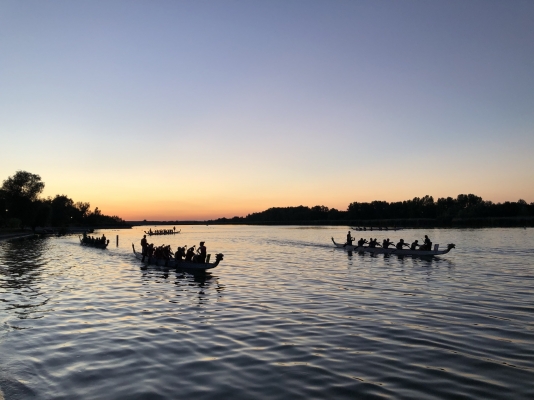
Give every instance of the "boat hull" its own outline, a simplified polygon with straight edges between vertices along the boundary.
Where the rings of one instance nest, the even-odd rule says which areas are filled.
[[[132,246],[133,252],[135,257],[141,261],[146,265],[154,265],[169,268],[173,268],[189,270],[202,271],[212,269],[218,266],[219,261],[212,263],[195,263],[183,261],[177,262],[173,259],[167,261],[162,259],[150,258],[147,256],[145,256],[143,261],[143,255],[135,250],[133,243]]]
[[[389,248],[385,249],[380,247],[373,248],[365,246],[352,246],[354,245],[346,246],[343,244],[337,243],[332,237],[332,240],[336,248],[340,248],[344,249],[348,251],[361,252],[365,252],[373,254],[392,254],[400,256],[407,256],[428,257],[445,254],[449,253],[452,248],[454,248],[454,245],[449,245],[447,249],[441,250],[417,250]]]

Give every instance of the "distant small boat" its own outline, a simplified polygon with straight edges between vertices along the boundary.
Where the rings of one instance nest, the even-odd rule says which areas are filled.
[[[158,232],[144,231],[144,233],[150,236],[157,235],[169,235],[178,234],[182,231],[180,230],[178,231],[160,232]]]
[[[361,252],[366,252],[376,254],[389,254],[411,256],[420,256],[418,257],[427,256],[432,256],[441,255],[449,253],[451,249],[455,248],[455,244],[448,244],[447,249],[443,250],[438,250],[439,245],[434,245],[434,250],[417,250],[389,248],[385,249],[381,247],[356,246],[350,245],[345,246],[344,244],[337,243],[332,237],[332,241],[337,248],[342,248],[348,251]]]
[[[107,248],[107,247],[109,243],[109,239],[105,241],[107,242],[105,243],[98,243],[84,242],[81,237],[79,237],[80,241],[80,244],[84,246],[99,248],[103,249]]]
[[[203,271],[217,267],[223,259],[223,254],[220,253],[216,254],[216,261],[213,263],[209,263],[210,254],[208,254],[207,261],[209,262],[203,263],[197,263],[182,261],[178,261],[178,262],[174,259],[167,260],[152,258],[145,256],[143,261],[143,255],[135,250],[134,244],[132,244],[133,252],[136,258],[140,260],[149,265],[155,265],[169,268],[173,268],[191,270]]]
[[[398,231],[403,229],[404,228],[390,227],[374,227],[374,230],[373,227],[366,228],[368,227],[351,227],[351,230],[358,231]]]

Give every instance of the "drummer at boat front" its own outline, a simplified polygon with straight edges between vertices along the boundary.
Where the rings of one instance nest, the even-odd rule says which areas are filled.
[[[146,235],[143,235],[143,238],[141,240],[142,255],[145,256],[147,251],[148,241],[147,243]]]
[[[205,263],[206,262],[206,258],[207,250],[204,241],[201,241],[199,246],[197,249],[197,259],[196,257],[197,262],[201,263]]]
[[[356,239],[351,236],[351,231],[349,230],[347,234],[347,239],[345,245],[345,246],[349,245],[347,246],[352,246],[352,242]]]
[[[432,244],[432,243],[428,236],[426,235],[425,234],[424,245],[424,249],[427,250],[431,250]]]

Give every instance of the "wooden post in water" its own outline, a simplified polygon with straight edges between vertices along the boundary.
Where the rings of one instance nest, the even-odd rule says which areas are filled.
[[[119,235],[116,235],[116,245],[118,248],[119,244]]]

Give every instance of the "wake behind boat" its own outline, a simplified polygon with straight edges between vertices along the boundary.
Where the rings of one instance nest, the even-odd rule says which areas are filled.
[[[406,256],[413,256],[426,257],[446,254],[450,252],[451,249],[455,248],[455,244],[448,244],[447,249],[439,250],[439,244],[434,244],[434,250],[405,249],[390,248],[374,247],[364,246],[346,245],[338,243],[332,238],[332,241],[337,248],[342,248],[348,251],[362,252],[366,252],[376,254],[392,254]]]
[[[154,257],[144,256],[140,253],[136,251],[133,242],[132,244],[133,252],[136,258],[140,260],[144,263],[148,265],[155,265],[170,268],[185,269],[190,270],[203,271],[217,267],[223,259],[223,254],[220,253],[216,254],[216,260],[213,264],[209,262],[210,254],[207,255],[206,263],[200,263],[184,261],[178,261],[173,258],[167,260]]]

